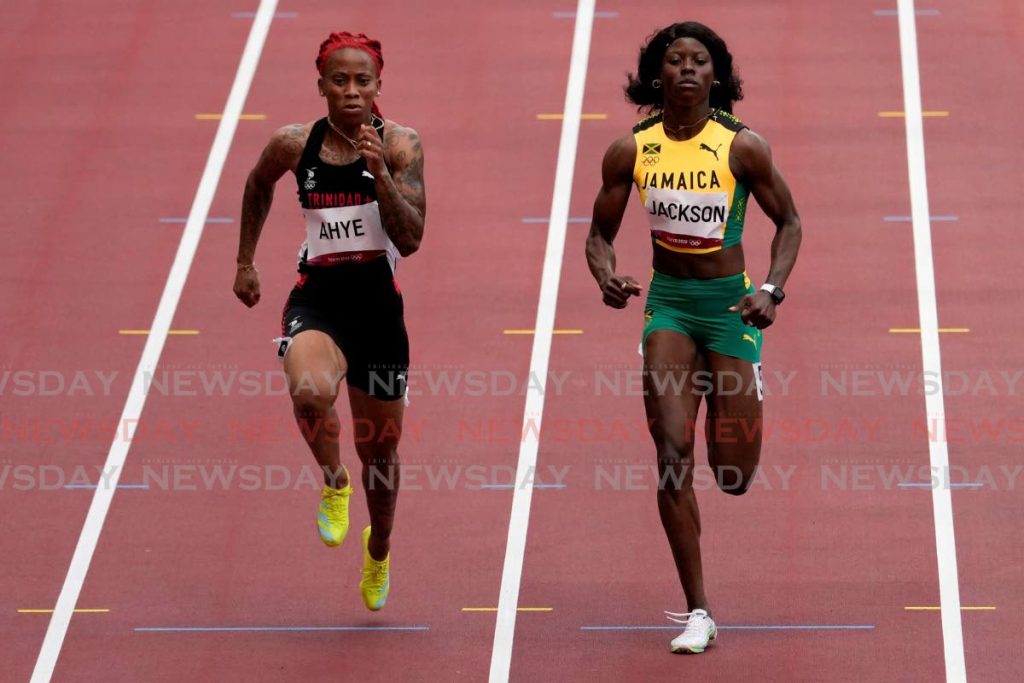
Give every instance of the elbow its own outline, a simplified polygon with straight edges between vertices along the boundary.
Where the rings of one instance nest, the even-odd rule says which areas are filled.
[[[795,217],[790,223],[788,227],[790,233],[795,242],[798,244],[802,241],[802,226],[799,217]]]
[[[777,223],[777,231],[786,235],[798,242],[802,239],[802,229],[800,217],[794,214]]]
[[[401,245],[397,243],[396,247],[401,257],[405,258],[413,254],[419,250],[421,242],[421,238],[417,237],[411,237],[402,241]]]

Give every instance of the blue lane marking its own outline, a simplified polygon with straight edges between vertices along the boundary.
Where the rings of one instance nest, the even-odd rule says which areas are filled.
[[[187,222],[187,217],[161,217],[159,220],[160,223],[179,223],[183,224]],[[230,217],[208,217],[205,223],[232,223],[235,221]]]
[[[230,13],[233,18],[254,18],[257,13],[250,11],[238,11]],[[283,11],[281,12],[275,12],[274,18],[294,18],[298,16],[298,13],[293,11]]]
[[[479,488],[486,489],[495,489],[499,490],[504,489],[509,490],[514,488],[514,484],[482,484]],[[562,489],[566,488],[567,484],[534,484],[534,489]]]
[[[914,488],[925,488],[929,489],[942,487],[947,485],[940,483],[934,486],[929,482],[901,482],[896,485],[901,488],[911,489]],[[980,488],[985,485],[982,483],[949,483],[948,488]]]
[[[935,222],[947,222],[958,221],[960,217],[953,215],[937,215],[929,217],[930,221]],[[887,222],[911,222],[911,216],[901,215],[895,215],[893,216],[886,216],[882,219]]]
[[[873,12],[875,16],[898,16],[898,10],[894,9],[877,9]],[[940,14],[939,9],[919,9],[914,11],[917,16],[936,16]]]
[[[521,219],[523,223],[534,224],[546,224],[550,222],[550,217],[525,217]],[[590,217],[569,217],[567,223],[583,223],[588,224],[592,221]]]
[[[99,484],[66,484],[62,488],[75,490],[76,489],[96,489]],[[118,489],[149,489],[149,484],[119,484],[115,487]]]
[[[874,630],[876,625],[718,625],[717,629],[730,630]],[[673,626],[581,626],[579,630],[590,631],[663,630],[682,631],[683,625]]]
[[[292,631],[422,631],[430,630],[428,626],[264,626],[262,627],[136,627],[133,631],[140,632],[269,632]]]
[[[571,11],[554,11],[552,14],[553,18],[566,19],[575,18],[577,12]],[[616,11],[595,11],[593,14],[595,18],[617,18],[620,14]]]

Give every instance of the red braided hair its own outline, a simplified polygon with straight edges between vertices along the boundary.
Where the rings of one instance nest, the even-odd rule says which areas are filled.
[[[333,32],[321,43],[316,60],[316,68],[322,75],[324,66],[333,52],[339,49],[348,47],[362,50],[368,54],[376,65],[379,76],[383,68],[383,61],[382,50],[380,41],[369,37],[362,33],[354,34],[347,32]],[[375,101],[372,105],[372,111],[377,117],[384,118]]]

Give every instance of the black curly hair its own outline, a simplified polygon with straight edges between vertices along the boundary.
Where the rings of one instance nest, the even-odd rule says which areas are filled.
[[[742,82],[733,66],[733,59],[721,37],[708,27],[698,22],[682,22],[670,25],[651,35],[640,51],[636,76],[628,73],[628,83],[624,88],[627,101],[637,105],[638,110],[650,112],[663,108],[663,90],[652,87],[652,82],[660,76],[664,56],[669,46],[676,40],[682,38],[693,38],[702,43],[708,50],[711,56],[715,78],[720,84],[712,87],[710,95],[710,106],[731,113],[733,103],[743,98]]]

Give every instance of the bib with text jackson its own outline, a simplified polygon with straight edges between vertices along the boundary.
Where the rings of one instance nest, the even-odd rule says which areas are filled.
[[[735,179],[729,167],[729,151],[736,134],[747,127],[730,114],[716,110],[700,133],[692,139],[681,141],[670,140],[664,131],[661,113],[644,119],[633,128],[637,149],[633,178],[648,216],[653,241],[660,246],[680,253],[701,254],[719,250],[740,243],[749,190]]]

